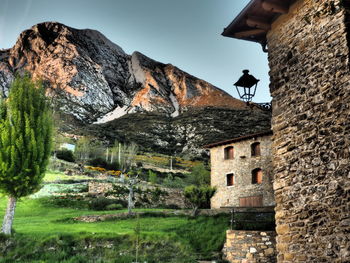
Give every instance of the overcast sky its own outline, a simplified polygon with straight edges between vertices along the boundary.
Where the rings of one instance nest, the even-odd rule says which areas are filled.
[[[95,29],[99,31],[130,54],[134,51],[138,51],[154,59],[164,63],[170,63],[199,78],[203,79],[224,90],[233,96],[238,97],[232,84],[241,76],[243,69],[249,69],[251,74],[260,80],[254,102],[267,102],[271,100],[268,87],[269,82],[267,56],[262,50],[259,44],[220,36],[223,30],[245,6],[250,0],[0,0],[0,48],[9,48],[14,45],[20,32],[38,23],[46,21],[56,21],[75,28],[82,29],[86,28]]]

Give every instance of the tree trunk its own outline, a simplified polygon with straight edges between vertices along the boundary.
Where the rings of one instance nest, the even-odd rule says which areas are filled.
[[[118,162],[120,165],[121,161],[121,145],[119,142],[118,147]]]
[[[128,204],[128,215],[131,215],[132,214],[133,202],[133,186],[131,183],[129,186]]]
[[[114,156],[114,151],[111,152],[111,157],[110,162],[112,165]]]
[[[17,199],[15,197],[9,196],[8,199],[8,203],[6,211],[4,218],[1,232],[7,235],[11,235],[12,226],[13,222]]]
[[[198,213],[198,206],[194,206],[192,212],[192,217],[196,217]]]

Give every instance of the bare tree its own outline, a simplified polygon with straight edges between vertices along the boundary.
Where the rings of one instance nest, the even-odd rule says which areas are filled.
[[[121,148],[119,145],[119,149],[120,149],[118,158],[120,169],[122,173],[121,175],[124,179],[128,173],[128,175],[129,175],[127,179],[126,178],[129,192],[128,199],[128,214],[130,215],[132,214],[132,210],[134,207],[134,186],[137,184],[138,180],[138,174],[136,174],[132,173],[132,167],[135,163],[135,161],[136,155],[138,151],[138,146],[134,143],[132,143],[128,145],[123,145]]]
[[[122,148],[122,144],[116,140],[115,139],[114,145],[110,148],[109,152],[110,158],[108,155],[107,158],[110,163],[113,163],[115,157],[116,158],[117,156],[117,162],[119,163],[121,162],[121,158],[120,157]]]

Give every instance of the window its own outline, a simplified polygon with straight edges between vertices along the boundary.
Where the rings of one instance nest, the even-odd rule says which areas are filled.
[[[251,146],[251,155],[252,157],[259,156],[261,155],[260,144],[260,142],[255,142],[257,143],[253,143]]]
[[[263,173],[261,169],[259,168],[255,169],[252,172],[252,184],[261,184],[262,182],[263,177]]]
[[[227,174],[226,177],[227,182],[227,186],[231,186],[234,185],[234,174]]]
[[[228,146],[230,147],[226,147],[224,150],[224,158],[225,160],[234,159],[234,147],[232,146]]]

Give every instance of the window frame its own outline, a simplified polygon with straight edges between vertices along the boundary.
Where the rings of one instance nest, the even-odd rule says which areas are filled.
[[[234,173],[228,173],[230,174],[226,174],[226,185],[227,187],[234,186],[235,184],[235,178]]]
[[[251,144],[251,157],[257,157],[261,156],[261,143],[259,142],[255,142]]]
[[[254,184],[259,185],[263,184],[263,180],[264,174],[262,169],[260,168],[256,168],[252,170],[251,175],[251,183]]]
[[[228,146],[224,148],[224,160],[233,160],[234,158],[234,146]]]

